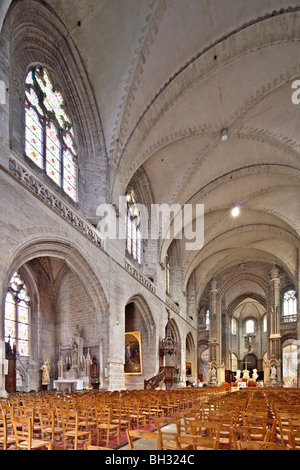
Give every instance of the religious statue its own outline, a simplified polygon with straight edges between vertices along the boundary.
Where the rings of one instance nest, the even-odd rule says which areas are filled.
[[[246,368],[244,371],[243,369],[243,379],[249,379],[249,372]]]
[[[257,370],[258,369],[253,369],[252,379],[254,379],[256,381],[258,377]]]
[[[272,365],[270,369],[270,378],[275,381],[277,377],[277,369],[275,365]]]
[[[43,386],[47,386],[49,384],[50,380],[49,369],[50,371],[50,363],[49,359],[47,359],[41,368],[42,372],[42,384]]]
[[[240,374],[241,374],[241,370],[237,370],[236,373],[235,377],[237,381],[241,379]]]

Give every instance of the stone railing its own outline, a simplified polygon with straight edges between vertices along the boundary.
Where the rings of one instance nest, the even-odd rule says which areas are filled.
[[[180,313],[180,307],[167,297],[166,296],[165,302],[170,309],[171,309],[178,314]]]
[[[104,247],[104,241],[99,232],[74,209],[74,208],[61,198],[53,191],[26,166],[16,159],[11,157],[10,156],[9,165],[9,169],[12,175],[16,178],[30,190],[43,202],[62,217],[69,223],[78,230],[89,240],[94,244],[103,249]]]
[[[126,270],[144,286],[149,290],[155,294],[156,292],[156,286],[142,273],[135,267],[126,259],[125,260],[125,266]]]

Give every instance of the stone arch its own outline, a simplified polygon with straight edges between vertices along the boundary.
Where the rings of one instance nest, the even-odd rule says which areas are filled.
[[[103,321],[103,316],[107,316],[108,305],[106,297],[102,286],[95,272],[92,267],[92,263],[87,262],[87,256],[77,247],[63,239],[53,237],[51,240],[47,237],[33,237],[29,240],[26,240],[23,244],[16,249],[7,262],[4,270],[3,283],[3,292],[6,292],[12,274],[29,261],[39,257],[51,257],[58,258],[64,261],[70,270],[76,273],[81,282],[84,286],[89,296],[95,307],[99,324]],[[2,301],[2,311],[4,306]]]
[[[158,373],[158,341],[156,337],[156,326],[150,307],[142,294],[136,294],[130,297],[125,306],[125,333],[136,331],[140,331],[141,344],[140,349],[142,372],[137,375],[125,375],[125,384],[126,388],[131,389],[144,388],[144,379],[148,379],[154,376]]]
[[[73,42],[69,33],[65,26],[54,11],[44,3],[34,0],[27,0],[13,3],[7,16],[10,28],[11,65],[10,70],[10,104],[11,142],[12,148],[22,159],[24,146],[24,114],[23,107],[25,92],[25,77],[29,68],[35,65],[41,65],[54,72],[61,87],[64,95],[67,107],[72,117],[79,149],[79,201],[77,205],[89,220],[93,222],[96,216],[89,207],[95,208],[106,199],[108,163],[102,127],[93,92],[83,63],[76,46]],[[89,181],[89,185],[84,186],[84,180]]]
[[[267,302],[265,298],[260,295],[253,293],[245,293],[235,299],[231,302],[227,308],[227,310],[229,318],[231,318],[234,311],[237,306],[244,300],[248,298],[255,300],[265,307],[266,310],[267,306]]]
[[[29,357],[20,358],[19,365],[20,370],[27,370],[26,379],[22,374],[23,391],[40,390],[40,368],[46,357],[50,359],[52,365],[50,374],[51,382],[57,378],[57,369],[56,365],[59,358],[59,345],[62,339],[67,343],[71,332],[77,322],[83,324],[82,314],[91,321],[85,327],[87,346],[100,347],[100,341],[105,342],[105,350],[108,351],[108,306],[105,294],[99,279],[87,257],[76,247],[69,242],[60,238],[37,237],[33,236],[16,248],[7,261],[4,271],[2,290],[2,311],[4,312],[5,295],[13,272],[19,271],[28,285],[31,297],[30,314],[30,344]],[[53,283],[45,270],[47,266],[47,260],[60,269],[56,276],[57,284]],[[69,283],[66,291],[61,281],[66,273],[72,278],[75,284]],[[82,294],[82,306],[74,298],[70,304],[69,299],[74,297],[74,289]],[[66,294],[65,303],[59,301]],[[87,310],[82,310],[83,302]],[[103,357],[103,363],[107,361],[107,357]],[[1,330],[4,325],[1,321]],[[67,323],[70,327],[66,330]],[[72,311],[75,304],[75,312]]]

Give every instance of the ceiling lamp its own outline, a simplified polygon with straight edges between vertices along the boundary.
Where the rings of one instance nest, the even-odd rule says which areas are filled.
[[[226,142],[228,139],[227,130],[225,127],[222,131],[221,140],[221,142]]]
[[[241,206],[237,205],[232,209],[231,213],[233,217],[237,217],[239,215],[240,211],[240,207]]]

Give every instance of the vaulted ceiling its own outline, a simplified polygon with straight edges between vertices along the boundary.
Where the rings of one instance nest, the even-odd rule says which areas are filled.
[[[137,170],[142,167],[148,177],[154,203],[181,204],[204,203],[205,214],[204,247],[196,251],[186,250],[185,240],[178,241],[181,253],[183,289],[193,272],[199,289],[203,289],[208,280],[223,269],[248,260],[281,265],[295,283],[298,270],[300,219],[299,203],[300,199],[300,105],[292,104],[292,82],[300,77],[300,1],[280,0],[145,0],[46,0],[62,19],[78,49],[88,73],[100,114],[110,166],[111,200],[117,200]],[[240,217],[231,217],[231,209],[238,202],[241,206]],[[163,262],[170,240],[161,243],[160,257]],[[227,128],[228,140],[221,143],[222,128]]]

